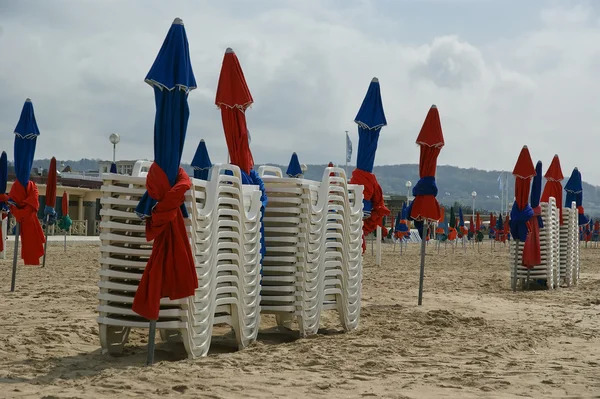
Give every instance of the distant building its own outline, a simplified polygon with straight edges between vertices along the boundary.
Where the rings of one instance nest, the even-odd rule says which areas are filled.
[[[132,175],[133,170],[136,160],[120,160],[116,161],[117,173],[125,175]],[[109,173],[113,161],[99,161],[98,164],[100,174],[105,173]]]

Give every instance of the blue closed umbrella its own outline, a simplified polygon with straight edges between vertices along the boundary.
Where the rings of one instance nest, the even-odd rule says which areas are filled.
[[[580,226],[588,224],[588,218],[585,216],[584,211],[582,204],[583,198],[583,190],[581,174],[576,166],[573,171],[568,181],[564,187],[566,192],[565,203],[565,207],[570,208],[572,203],[575,202],[578,210],[578,225]]]
[[[373,78],[354,121],[358,126],[359,140],[357,154],[357,164],[350,183],[364,185],[363,214],[366,220],[363,226],[363,236],[370,234],[378,226],[382,226],[382,218],[390,213],[385,206],[380,186],[376,178],[372,173],[379,136],[382,127],[387,125],[381,95],[380,84],[377,78]]]
[[[212,165],[207,149],[205,141],[202,139],[199,144],[191,164],[194,170],[194,178],[204,180],[208,180],[209,173]]]
[[[536,176],[534,176],[532,183],[530,198],[530,202],[531,206],[534,210],[534,213],[537,214],[538,224],[540,228],[544,227],[542,218],[540,212],[536,211],[536,208],[540,206],[540,202],[542,187],[542,162],[538,161],[536,165]]]
[[[286,173],[289,177],[297,178],[302,176],[302,172],[300,163],[299,162],[297,154],[294,152],[290,160]]]
[[[15,130],[14,152],[15,162],[15,169],[16,179],[20,182],[22,186],[26,188],[29,182],[36,146],[36,142],[37,138],[40,134],[34,113],[33,105],[29,97],[23,106],[20,118]]]
[[[119,173],[117,171],[117,166],[115,162],[112,162],[111,165],[110,169],[110,173],[115,174]]]
[[[148,189],[136,208],[136,213],[143,218],[148,218],[146,222],[146,240],[154,240],[151,254],[134,297],[132,310],[150,321],[148,349],[148,364],[153,364],[154,345],[156,324],[159,314],[161,297],[168,297],[173,300],[192,296],[198,284],[194,260],[183,219],[187,214],[183,200],[185,193],[192,186],[189,177],[180,167],[189,116],[188,93],[197,87],[191,65],[187,38],[182,19],[176,18],[170,28],[159,52],[145,80],[153,89],[156,109],[154,125],[154,162],[149,170],[146,185]]]
[[[464,227],[465,225],[462,209],[463,208],[459,207],[459,227]]]
[[[358,126],[359,139],[357,157],[357,169],[372,173],[380,132],[382,127],[387,125],[386,118],[384,112],[380,90],[380,85],[377,78],[373,78],[359,111],[355,118],[355,122]]]
[[[189,116],[189,108],[187,100],[189,92],[197,87],[190,60],[188,43],[183,22],[178,17],[173,23],[155,61],[144,81],[154,88],[156,110],[154,128],[154,161],[166,174],[171,186],[175,184],[181,160]],[[136,208],[136,213],[143,218],[151,216],[151,212],[157,201],[145,193]],[[188,216],[185,206],[181,206],[184,217]]]
[[[29,98],[24,103],[19,120],[15,129],[14,156],[16,180],[11,188],[8,201],[11,206],[11,212],[17,221],[15,236],[15,250],[13,260],[13,271],[11,285],[11,292],[15,287],[17,258],[19,235],[22,239],[22,248],[21,255],[26,265],[39,265],[39,259],[44,253],[43,245],[45,241],[43,231],[37,217],[39,202],[35,183],[29,181],[35,152],[37,138],[40,134],[35,117],[33,105]]]

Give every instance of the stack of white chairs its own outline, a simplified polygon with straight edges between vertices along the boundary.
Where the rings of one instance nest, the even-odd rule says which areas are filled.
[[[570,208],[563,208],[563,224],[560,228],[560,280],[566,287],[570,286],[574,283],[573,276],[578,273],[578,261],[577,257],[579,242],[578,219],[578,213],[574,201]]]
[[[284,178],[280,168],[264,166],[258,171],[263,179],[269,200],[264,217],[266,248],[266,254],[263,264],[262,298],[261,307],[263,313],[275,314],[279,325],[290,328],[295,320],[302,336],[315,334],[319,330],[322,309],[337,309],[343,329],[349,330],[357,327],[360,310],[360,292],[362,280],[362,186],[347,185],[344,170],[337,168],[326,168],[321,182],[295,178]]]
[[[559,217],[555,199],[552,196],[547,203],[541,203],[542,214],[541,215],[543,221],[544,227],[540,229],[540,247],[542,264],[529,269],[522,265],[522,258],[524,243],[519,241],[518,248],[518,253],[515,258],[515,244],[509,244],[511,265],[510,269],[511,273],[511,282],[514,277],[515,265],[516,261],[516,278],[521,281],[521,286],[525,288],[525,283],[528,277],[532,281],[539,279],[545,280],[548,289],[555,289],[555,285],[558,281],[557,273],[559,272],[558,263],[559,250],[558,231],[557,229]]]
[[[232,165],[214,165],[209,181],[192,179],[193,186],[186,196],[186,205],[190,217],[185,221],[195,261],[199,287],[194,296],[179,300],[162,299],[157,326],[164,341],[182,341],[190,358],[205,356],[210,348],[213,325],[228,324],[234,331],[239,347],[243,348],[256,338],[260,321],[260,193],[258,186],[242,185],[240,168]],[[101,246],[98,318],[100,338],[103,351],[114,354],[122,352],[131,328],[148,328],[149,323],[132,311],[131,307],[138,284],[151,252],[152,243],[146,243],[144,222],[133,212],[145,190],[146,178],[104,173],[101,204]]]

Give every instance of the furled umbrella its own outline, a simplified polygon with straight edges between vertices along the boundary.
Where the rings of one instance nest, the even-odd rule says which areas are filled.
[[[483,241],[483,232],[481,231],[482,229],[481,217],[479,212],[476,212],[476,223],[475,221],[476,227],[476,240],[478,244],[478,249],[479,247],[479,243]]]
[[[440,217],[437,221],[438,223],[436,231],[436,235],[442,235],[447,233],[447,224],[445,218],[445,210],[443,206],[440,206]],[[445,238],[441,241],[445,241],[448,237],[443,237]]]
[[[470,216],[469,225],[468,235],[468,239],[471,240],[475,237],[475,233],[476,231],[473,216]]]
[[[11,291],[15,290],[17,260],[19,236],[22,240],[21,256],[25,265],[39,265],[39,259],[43,256],[45,237],[37,216],[39,205],[39,192],[36,184],[30,180],[30,175],[35,152],[37,138],[40,134],[35,117],[33,105],[30,99],[27,99],[23,107],[19,121],[15,129],[14,154],[14,163],[16,178],[9,193],[10,211],[17,222],[15,234],[15,245],[11,286]]]
[[[542,212],[540,204],[540,200],[542,181],[542,164],[539,160],[536,165],[535,172],[536,173],[532,183],[531,190],[530,204],[533,211],[533,217],[528,223],[529,229],[530,231],[526,238],[524,245],[522,261],[522,265],[527,268],[527,287],[529,284],[530,271],[534,266],[541,265],[542,261],[541,257],[540,234],[540,230],[543,226],[543,223],[541,215]]]
[[[1,217],[0,222],[4,227],[4,221],[7,217],[9,209],[8,204],[9,196],[6,194],[8,177],[8,167],[7,154],[3,151],[0,157],[0,211]],[[5,245],[7,237],[7,232],[4,231],[4,228],[0,228],[0,252],[4,253],[5,249]]]
[[[110,169],[110,173],[115,174],[117,174],[118,173],[117,168],[117,166],[115,162],[112,162],[111,165]]]
[[[250,150],[248,130],[245,115],[246,109],[254,102],[250,92],[237,56],[231,48],[227,48],[223,60],[216,93],[215,104],[220,109],[223,127],[231,163],[238,166],[241,171],[243,184],[257,185],[261,192],[260,226],[261,238],[261,265],[266,253],[263,219],[268,200],[264,184],[258,173],[253,169],[254,161]]]
[[[505,217],[504,221],[503,232],[504,230],[503,238],[503,242],[510,241],[511,235],[510,224],[511,220],[510,215],[507,214]]]
[[[302,177],[303,172],[302,171],[297,154],[294,152],[291,157],[286,173],[288,177],[297,178]]]
[[[546,183],[543,190],[540,201],[545,203],[549,202],[550,197],[554,198],[559,211],[559,221],[560,225],[563,225],[563,211],[562,202],[563,192],[562,181],[564,178],[560,162],[558,155],[554,155],[549,167],[544,176],[546,180]]]
[[[397,223],[395,227],[396,237],[401,240],[400,244],[402,247],[402,240],[407,242],[410,234],[410,231],[408,225],[407,207],[406,202],[403,202],[402,209],[399,215],[400,216],[399,223]]]
[[[459,218],[458,216],[459,222],[459,238],[465,238],[468,233],[468,229],[466,228],[465,223],[463,212],[461,207],[459,207]]]
[[[600,237],[600,222],[599,220],[595,220],[593,231],[593,239],[596,243],[596,246]]]
[[[499,215],[497,219],[496,218],[495,231],[495,240],[501,242],[505,242],[505,236],[504,221],[502,215]]]
[[[429,223],[439,219],[439,205],[436,197],[438,191],[435,180],[437,163],[437,159],[444,144],[443,135],[438,110],[436,106],[432,105],[427,115],[416,142],[420,147],[419,174],[420,179],[413,188],[413,195],[415,198],[411,203],[409,213],[411,219],[415,220],[415,224],[422,238],[428,236]],[[425,261],[425,240],[422,240],[421,249],[421,260],[418,305],[422,305],[422,297]]]
[[[188,42],[182,20],[176,17],[168,32],[166,38],[145,80],[154,90],[156,109],[154,128],[154,160],[148,172],[146,183],[147,191],[139,202],[135,212],[146,220],[146,241],[154,241],[151,254],[134,297],[132,308],[134,312],[151,321],[148,346],[148,364],[153,364],[153,359],[156,321],[159,317],[160,299],[166,296],[173,300],[191,297],[198,286],[195,264],[185,226],[183,207],[186,193],[191,187],[190,177],[180,165],[189,115],[188,98],[189,92],[197,87],[190,61]]]
[[[510,232],[515,242],[515,258],[512,285],[513,291],[516,291],[517,279],[517,274],[518,252],[519,242],[525,242],[529,231],[528,224],[529,220],[533,217],[534,213],[529,203],[531,179],[537,174],[534,166],[527,146],[523,146],[513,171],[515,178],[515,201],[510,213]]]
[[[42,267],[45,267],[48,241],[48,232],[49,226],[54,225],[56,222],[57,214],[55,210],[56,200],[56,192],[57,176],[56,161],[55,157],[52,157],[50,163],[47,179],[46,186],[45,207],[44,211],[45,233],[44,253],[43,256]]]
[[[578,225],[581,226],[585,225],[589,223],[589,221],[585,215],[584,210],[582,203],[583,199],[583,190],[581,173],[579,171],[577,167],[575,167],[571,175],[564,188],[566,192],[565,207],[571,208],[572,202],[576,203],[578,214]]]
[[[62,196],[61,203],[62,213],[61,217],[58,221],[57,225],[64,233],[64,250],[66,253],[67,247],[67,233],[70,229],[73,223],[69,215],[69,201],[68,192],[64,191]]]
[[[450,207],[450,215],[448,239],[450,241],[453,243],[457,238],[457,231],[456,226],[457,228],[457,223],[455,214],[454,207]]]
[[[353,172],[350,183],[364,186],[363,210],[370,210],[370,215],[366,216],[366,211],[363,227],[363,253],[366,248],[365,237],[382,225],[382,218],[390,213],[389,209],[384,204],[383,192],[375,176],[372,172],[381,128],[387,125],[383,107],[379,82],[377,78],[373,78],[354,121],[358,126],[358,133],[359,137],[356,168]]]
[[[212,163],[209,156],[205,142],[202,138],[199,143],[191,164],[193,171],[194,178],[202,180],[208,180],[210,170],[212,167]]]
[[[494,237],[495,239],[495,231],[496,219],[494,214],[492,213],[490,213],[489,218],[489,222],[488,237],[491,241]]]

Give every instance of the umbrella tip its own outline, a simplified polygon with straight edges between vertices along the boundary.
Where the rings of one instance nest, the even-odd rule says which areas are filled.
[[[524,144],[523,149],[527,149],[528,148],[526,144],[525,146]]]
[[[578,171],[578,167],[575,167],[574,170]]]
[[[378,83],[379,81],[377,77],[373,77],[372,81],[370,82],[374,83]]]
[[[437,108],[437,107],[434,103],[433,105],[432,103],[431,108]]]
[[[29,98],[27,98],[25,102],[31,102],[31,99]]]
[[[201,143],[206,141],[203,139],[200,140]]]
[[[173,24],[183,25],[183,22],[181,18],[177,17],[176,17],[173,22]]]
[[[233,49],[229,47],[225,50],[225,54],[234,53]]]

